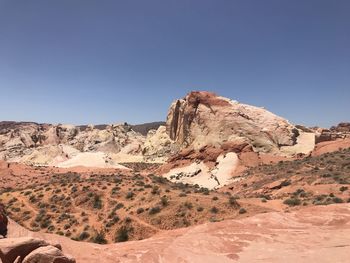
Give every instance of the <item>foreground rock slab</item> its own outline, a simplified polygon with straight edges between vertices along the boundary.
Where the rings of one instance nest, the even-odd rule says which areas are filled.
[[[144,240],[116,244],[102,245],[72,241],[66,238],[48,234],[32,233],[11,222],[9,229],[9,236],[29,235],[43,237],[48,240],[61,243],[64,251],[74,256],[77,261],[87,263],[100,262],[102,258],[104,263],[125,262],[186,262],[196,263],[211,262],[264,262],[273,263],[277,262],[292,263],[315,262],[320,263],[333,262],[342,263],[349,262],[350,232],[350,204],[340,204],[338,205],[322,206],[302,208],[297,211],[288,213],[276,212],[261,214],[239,220],[230,220],[214,223],[207,223],[202,225],[171,231],[164,231],[151,238]]]

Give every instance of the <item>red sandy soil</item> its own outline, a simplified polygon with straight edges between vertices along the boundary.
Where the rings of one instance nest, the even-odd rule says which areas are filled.
[[[122,262],[189,262],[193,263],[214,262],[282,262],[286,263],[305,262],[333,262],[342,263],[349,262],[350,232],[350,204],[339,204],[337,205],[308,207],[300,209],[290,213],[274,212],[262,214],[239,220],[227,220],[215,223],[206,223],[202,225],[175,230],[161,232],[147,240],[105,245],[100,245],[73,241],[64,237],[48,234],[30,232],[11,221],[9,228],[9,237],[30,236],[38,237],[61,243],[63,247],[63,251],[75,257],[78,262],[90,263],[101,262],[107,263]]]
[[[88,176],[92,174],[105,174],[105,175],[118,173],[119,171],[126,175],[131,173],[127,170],[123,170],[111,168],[104,168],[78,167],[66,168],[48,167],[44,166],[40,167],[35,166],[31,166],[19,163],[8,163],[4,161],[0,160],[0,188],[11,188],[18,187],[25,188],[29,185],[35,183],[39,183],[43,181],[47,181],[52,174],[64,174],[69,172],[73,173],[77,173]]]

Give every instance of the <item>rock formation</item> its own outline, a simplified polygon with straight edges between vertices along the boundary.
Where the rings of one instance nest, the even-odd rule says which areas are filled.
[[[283,146],[292,146],[296,144],[301,131],[284,119],[264,109],[240,103],[221,97],[209,92],[191,92],[184,98],[176,101],[172,104],[168,114],[166,123],[167,131],[171,139],[175,141],[183,147],[193,146],[195,149],[199,149],[206,145],[221,146],[224,142],[243,140],[252,145],[255,151],[262,152],[277,152]]]
[[[63,254],[61,245],[57,244],[52,244],[44,240],[30,237],[21,237],[17,238],[9,238],[0,240],[0,258],[3,263],[74,263],[76,262],[72,257]]]
[[[168,157],[178,152],[179,148],[169,136],[166,132],[166,126],[161,126],[156,130],[150,130],[147,135],[145,142],[142,147],[142,152],[146,160],[164,162],[168,159]]]
[[[104,153],[101,156],[97,155],[96,158],[101,158],[100,162],[112,166],[114,165],[113,158],[116,158],[115,154],[120,154],[124,156],[134,156],[141,155],[141,146],[144,141],[144,136],[132,130],[130,126],[126,124],[112,125],[107,125],[102,129],[99,127],[89,126],[57,125],[30,123],[0,122],[0,159],[40,165],[57,165],[83,153]]]
[[[332,126],[330,129],[318,128],[314,128],[316,135],[316,143],[319,143],[329,141],[334,141],[340,139],[350,139],[350,123],[340,123],[336,126]]]
[[[181,151],[168,160],[174,165],[164,175],[171,180],[197,184],[210,189],[220,187],[234,180],[233,175],[243,171],[245,166],[253,159],[255,164],[262,162],[260,158],[261,154],[269,154],[277,156],[292,157],[310,153],[315,147],[315,136],[313,132],[305,128],[301,129],[293,125],[286,120],[264,109],[240,103],[209,92],[191,92],[185,98],[175,101],[171,106],[167,117],[166,128],[167,133]]]

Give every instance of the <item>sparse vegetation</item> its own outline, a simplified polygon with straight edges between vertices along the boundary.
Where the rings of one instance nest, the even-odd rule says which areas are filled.
[[[89,242],[123,242],[117,238],[120,229],[120,237],[127,229],[128,240],[135,240],[147,238],[155,234],[158,229],[171,229],[237,217],[248,210],[249,215],[269,211],[269,205],[277,202],[284,203],[291,209],[299,206],[324,205],[346,202],[350,202],[348,195],[349,187],[345,184],[350,181],[350,150],[345,150],[334,153],[327,154],[321,157],[309,157],[304,159],[292,161],[284,161],[279,164],[261,165],[247,171],[247,175],[240,181],[222,191],[218,191],[182,183],[173,183],[156,175],[144,176],[136,174],[92,174],[82,176],[77,173],[51,174],[45,173],[40,181],[33,180],[30,184],[20,184],[21,188],[0,189],[0,197],[6,204],[7,211],[12,218],[25,227],[35,231],[48,232],[71,237],[72,239]],[[316,195],[312,188],[313,183],[317,180],[317,185],[332,186],[332,191],[321,191]],[[270,189],[275,185],[283,185],[280,189]],[[256,204],[255,206],[252,201],[246,202],[245,198],[252,198]],[[341,153],[346,157],[340,158]],[[334,188],[335,183],[340,185]],[[127,227],[122,231],[122,226]]]
[[[297,206],[301,204],[301,200],[297,198],[289,198],[285,200],[284,201],[283,203],[289,206]]]

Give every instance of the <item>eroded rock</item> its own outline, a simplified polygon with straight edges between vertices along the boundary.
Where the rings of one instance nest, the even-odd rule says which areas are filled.
[[[12,238],[0,239],[0,258],[3,263],[25,262],[28,263],[49,263],[53,262],[58,263],[72,263],[76,261],[72,258],[63,254],[61,245],[57,244],[51,244],[51,243],[41,239],[29,237],[20,237],[18,238]]]
[[[294,146],[297,142],[297,138],[302,131],[298,129],[286,120],[262,108],[252,106],[244,104],[225,98],[221,97],[209,92],[191,92],[185,98],[175,101],[171,106],[167,118],[166,126],[169,137],[183,147],[187,147],[191,146],[195,149],[199,149],[206,145],[219,146],[228,142],[243,141],[251,145],[255,151],[264,152],[278,152],[280,147],[285,146]]]
[[[25,257],[22,263],[74,263],[77,261],[71,257],[67,255],[64,255],[62,251],[59,249],[53,246],[44,246],[46,247],[41,247],[33,251],[28,255]]]

